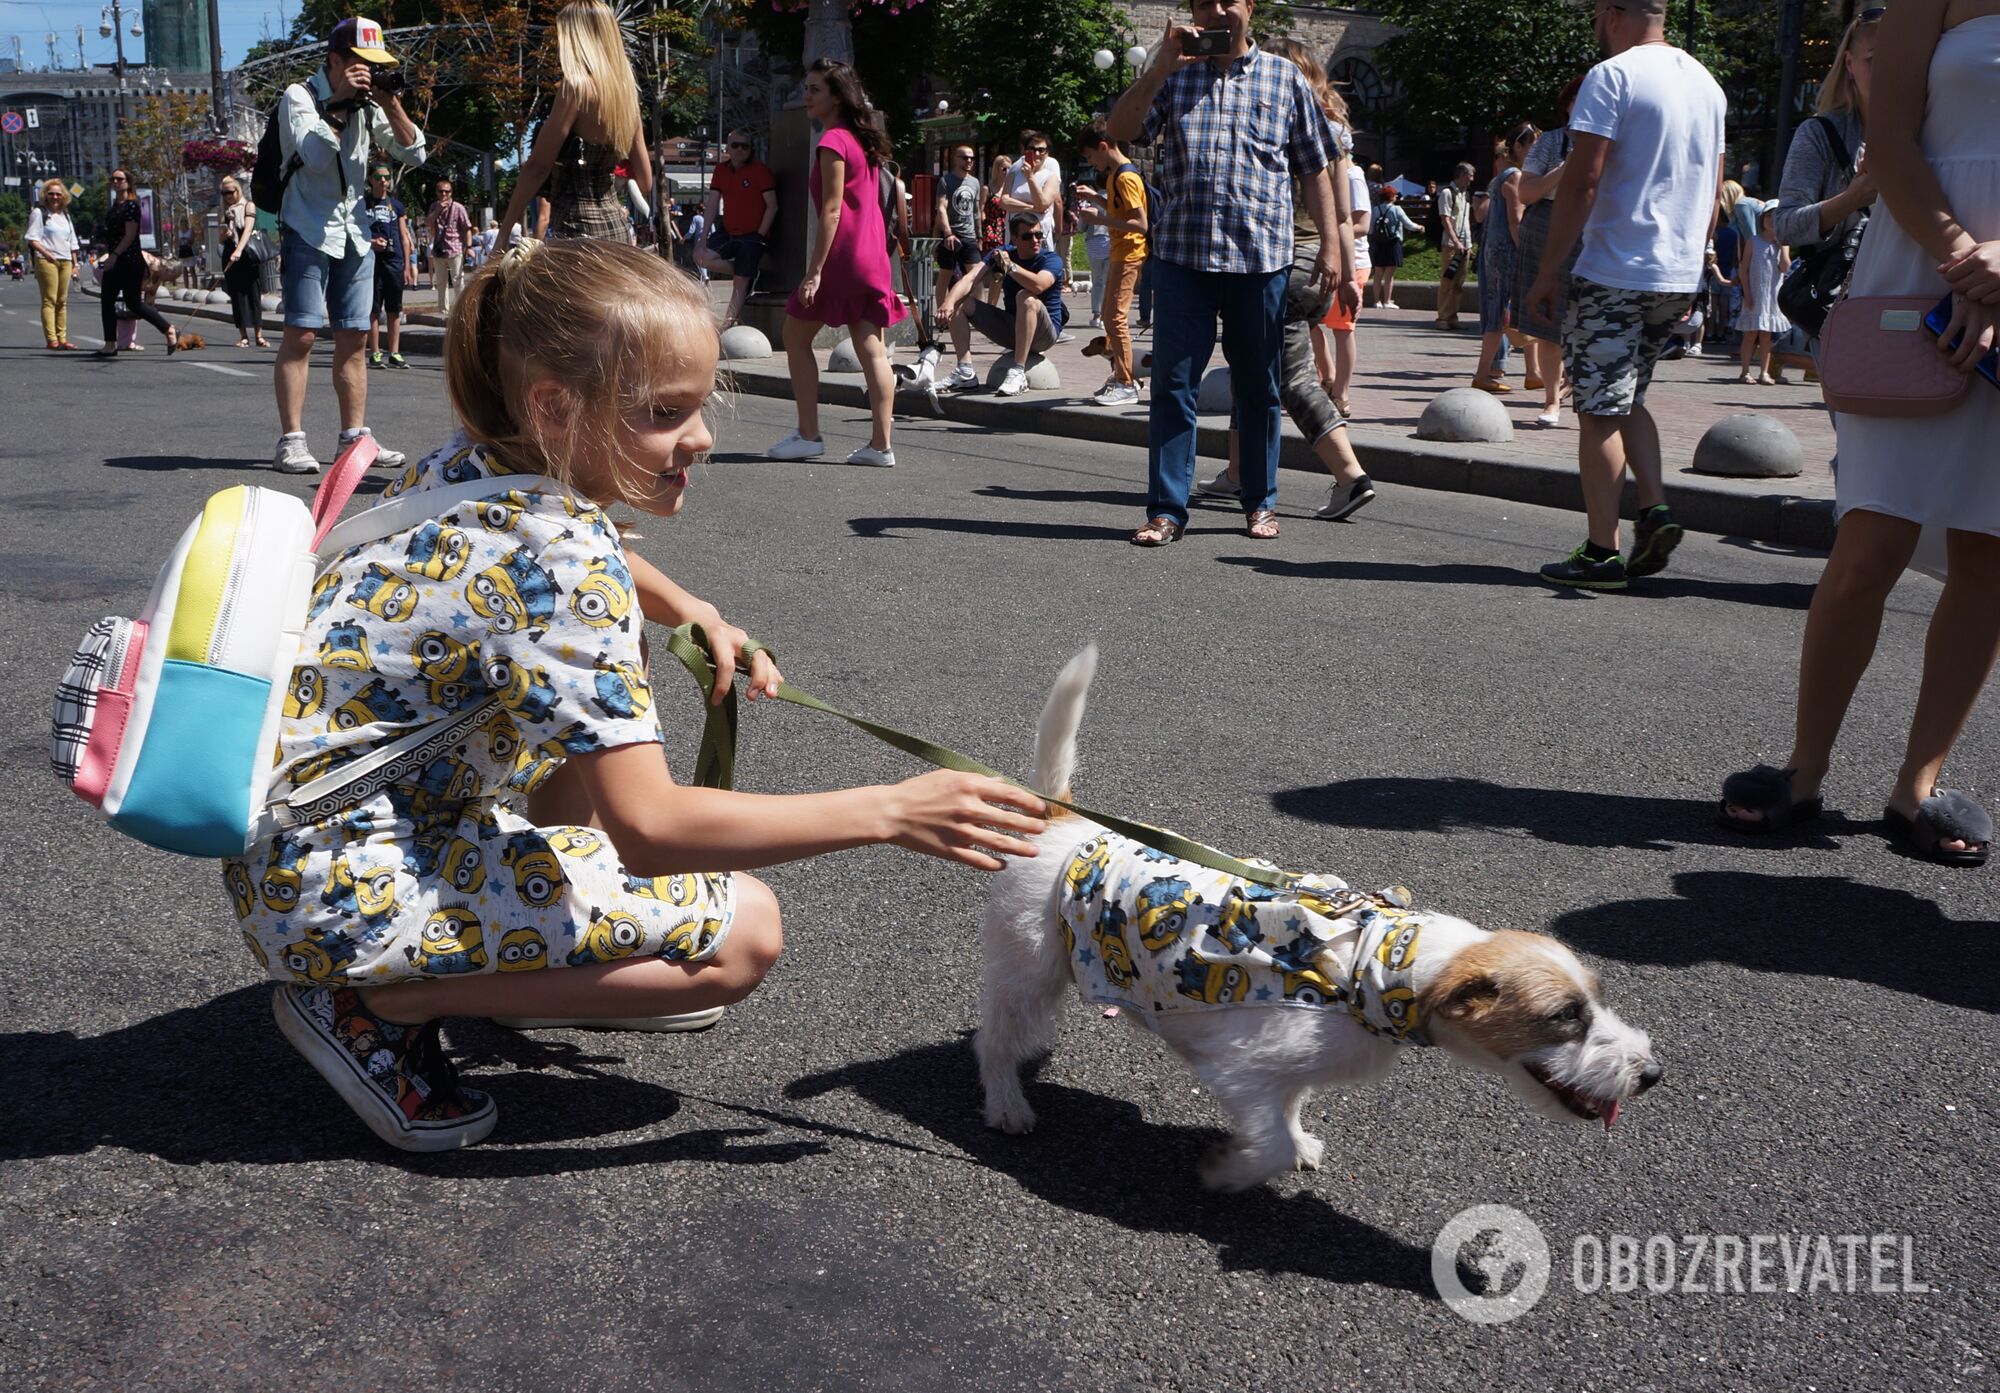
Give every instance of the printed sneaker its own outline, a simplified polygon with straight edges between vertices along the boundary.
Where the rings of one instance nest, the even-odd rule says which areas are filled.
[[[281,1032],[373,1132],[387,1144],[406,1151],[437,1152],[468,1146],[489,1135],[497,1119],[497,1108],[486,1094],[459,1086],[456,1069],[442,1051],[436,1022],[414,1027],[388,1022],[367,1011],[356,989],[281,984],[273,995],[273,1011]]]
[[[1017,364],[1009,365],[1004,377],[997,390],[999,396],[1010,397],[1022,394],[1027,388],[1027,373],[1025,368]]]
[[[321,466],[307,445],[307,438],[303,432],[282,434],[275,450],[273,466],[277,472],[296,475],[319,474]]]
[[[824,454],[825,447],[822,439],[807,440],[795,431],[767,450],[767,458],[782,461],[798,461],[817,458]]]
[[[1631,577],[1643,577],[1656,574],[1666,569],[1671,553],[1683,538],[1684,528],[1673,517],[1667,505],[1660,504],[1642,511],[1636,521],[1633,550],[1626,567],[1626,574]]]
[[[1116,407],[1137,403],[1141,397],[1136,383],[1120,383],[1114,382],[1108,384],[1090,399],[1093,404],[1102,407]]]
[[[1376,494],[1371,481],[1364,473],[1344,494],[1338,485],[1333,486],[1328,502],[1314,513],[1319,519],[1336,521],[1346,519],[1373,500]]]
[[[1623,557],[1616,553],[1602,560],[1591,560],[1586,553],[1587,544],[1581,544],[1564,559],[1544,565],[1540,570],[1541,577],[1551,582],[1589,589],[1609,591],[1625,590],[1627,584],[1627,569]]]
[[[393,352],[386,355],[386,360],[389,368],[403,370],[408,370],[410,366],[402,353]]]
[[[968,363],[958,363],[943,385],[948,389],[959,389],[979,386],[980,377],[974,368]]]
[[[887,468],[894,466],[895,460],[892,450],[875,448],[867,443],[853,451],[846,459],[846,464]]]
[[[377,453],[373,467],[386,468],[400,468],[406,461],[405,454],[382,445],[377,439]],[[337,451],[343,452],[361,436],[373,438],[371,428],[363,427],[356,432],[342,432],[337,442]]]
[[[699,1031],[713,1026],[724,1014],[726,1008],[718,1006],[701,1011],[661,1016],[602,1019],[560,1018],[530,1018],[494,1017],[493,1024],[516,1030],[567,1029],[648,1032],[654,1033]]]
[[[385,355],[379,351],[371,351],[366,354],[367,366],[371,369],[383,369],[386,364]]]

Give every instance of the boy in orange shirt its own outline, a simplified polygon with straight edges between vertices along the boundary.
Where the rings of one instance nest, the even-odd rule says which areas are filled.
[[[1138,276],[1147,256],[1147,201],[1144,180],[1123,151],[1111,140],[1104,117],[1093,118],[1080,137],[1080,151],[1092,167],[1107,178],[1109,197],[1079,185],[1077,220],[1083,224],[1104,226],[1110,233],[1110,258],[1103,312],[1104,334],[1101,351],[1109,358],[1113,377],[1090,400],[1098,406],[1125,406],[1139,401],[1139,391],[1134,374],[1129,314]]]

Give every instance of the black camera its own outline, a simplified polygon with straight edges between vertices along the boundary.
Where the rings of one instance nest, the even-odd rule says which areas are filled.
[[[370,64],[372,92],[385,95],[398,95],[407,89],[408,79],[401,65],[393,66]]]

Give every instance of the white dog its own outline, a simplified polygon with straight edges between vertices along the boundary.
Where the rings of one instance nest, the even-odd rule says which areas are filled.
[[[1622,1105],[1662,1077],[1645,1032],[1629,1027],[1603,1002],[1597,978],[1556,940],[1528,932],[1489,932],[1449,915],[1408,910],[1406,891],[1360,896],[1332,877],[1306,876],[1277,891],[1176,860],[1075,816],[1061,814],[1041,838],[1038,858],[1014,860],[992,880],[984,926],[985,970],[981,1025],[976,1040],[988,1125],[1016,1134],[1031,1130],[1036,1118],[1021,1086],[1020,1067],[1050,1047],[1057,1004],[1071,985],[1155,1031],[1184,1059],[1232,1118],[1234,1135],[1205,1159],[1200,1176],[1213,1189],[1245,1190],[1289,1169],[1317,1169],[1324,1145],[1301,1126],[1300,1108],[1311,1087],[1370,1081],[1386,1073],[1404,1043],[1434,1044],[1465,1064],[1502,1076],[1519,1096],[1548,1117],[1614,1123]],[[1097,663],[1094,645],[1077,655],[1060,674],[1040,719],[1031,784],[1044,795],[1067,796],[1085,698]]]

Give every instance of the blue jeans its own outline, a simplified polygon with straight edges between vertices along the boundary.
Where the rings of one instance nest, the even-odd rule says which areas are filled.
[[[343,257],[330,257],[305,241],[287,226],[282,230],[280,267],[284,324],[305,330],[367,331],[373,299],[375,258],[372,248],[356,256],[351,246]]]
[[[1152,395],[1150,408],[1148,517],[1165,516],[1185,525],[1196,460],[1197,391],[1216,344],[1219,318],[1223,353],[1230,370],[1239,443],[1240,498],[1247,513],[1271,507],[1275,501],[1280,432],[1279,376],[1283,347],[1283,305],[1289,272],[1225,273],[1195,271],[1155,257],[1147,263],[1158,298],[1154,328]]]
[[[1153,259],[1149,257],[1142,265],[1137,279],[1136,296],[1138,323],[1151,325],[1153,301],[1151,269]]]

